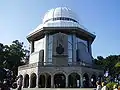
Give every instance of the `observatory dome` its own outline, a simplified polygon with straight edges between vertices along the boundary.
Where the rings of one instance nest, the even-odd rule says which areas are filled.
[[[57,7],[59,8],[52,9],[48,11],[45,15],[43,19],[43,25],[46,27],[78,27],[79,26],[79,22],[77,17],[75,13],[70,9],[65,7]]]

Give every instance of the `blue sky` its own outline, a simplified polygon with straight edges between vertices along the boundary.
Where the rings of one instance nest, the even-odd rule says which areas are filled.
[[[42,19],[44,16],[44,15],[49,9],[58,7],[63,6],[69,7],[70,8],[78,15],[80,23],[85,27],[91,32],[95,32],[96,36],[96,38],[92,46],[93,52],[93,56],[95,57],[100,55],[105,57],[109,55],[120,54],[120,0],[1,0],[0,3],[0,42],[4,44],[10,44],[12,41],[17,39],[21,41],[25,42],[25,45],[28,46],[28,42],[26,39],[26,37],[30,31],[31,32],[34,29],[41,23],[42,23]]]

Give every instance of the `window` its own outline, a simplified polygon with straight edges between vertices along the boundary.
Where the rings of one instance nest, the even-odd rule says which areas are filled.
[[[72,56],[73,52],[72,54],[73,50],[72,52],[73,46],[73,41],[72,37],[73,39],[72,35],[68,35],[68,62],[73,62],[72,61]],[[71,64],[72,64],[73,63],[71,63]]]
[[[49,21],[54,20],[52,21],[61,20],[72,21],[78,23],[77,21],[71,18],[65,17],[57,17],[55,18],[49,19],[45,21],[45,23]]]
[[[53,64],[51,63],[52,61],[52,51],[53,39],[53,35],[48,35],[48,60],[49,64]]]
[[[72,58],[72,49],[68,49],[68,58]]]
[[[83,40],[77,37],[76,38],[76,51],[78,48],[78,43],[83,43],[85,45],[87,53],[88,51],[88,44],[86,40]]]

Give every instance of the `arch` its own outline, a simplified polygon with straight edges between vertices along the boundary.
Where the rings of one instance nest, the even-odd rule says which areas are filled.
[[[67,73],[63,70],[57,70],[53,73],[53,77],[55,74],[61,73],[59,74],[65,74],[63,75],[67,76]]]
[[[24,79],[24,88],[28,88],[29,84],[29,75],[27,74],[25,74]]]
[[[84,73],[83,76],[83,87],[88,88],[89,86],[89,75],[86,73]]]
[[[91,87],[94,88],[96,87],[96,83],[97,79],[96,81],[96,75],[93,74],[91,77]]]
[[[39,75],[38,86],[40,88],[46,88],[44,87],[49,88],[51,87],[51,75],[48,73],[43,73]]]
[[[35,88],[36,86],[36,81],[37,77],[35,73],[32,73],[30,79],[30,88]]]
[[[66,86],[66,78],[65,74],[61,73],[56,73],[54,76],[54,82],[55,88],[65,88]]]
[[[78,73],[74,72],[72,72],[72,73],[68,75],[68,87],[73,88],[81,87],[80,86],[80,75]]]

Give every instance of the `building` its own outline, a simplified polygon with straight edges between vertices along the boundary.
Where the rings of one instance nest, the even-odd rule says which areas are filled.
[[[21,65],[18,69],[18,75],[22,75],[23,79],[23,88],[55,88],[59,87],[63,88],[68,87],[75,88],[86,87],[84,88],[91,87],[95,87],[96,80],[100,79],[100,81],[103,75],[103,71],[99,69],[96,68],[92,62],[92,54],[91,45],[95,38],[95,35],[89,32],[81,25],[80,24],[78,19],[75,14],[71,9],[64,7],[57,7],[59,8],[52,9],[47,12],[44,17],[43,22],[42,24],[41,24],[27,36],[27,38],[31,46],[31,52],[29,62],[29,64],[22,66]]]

